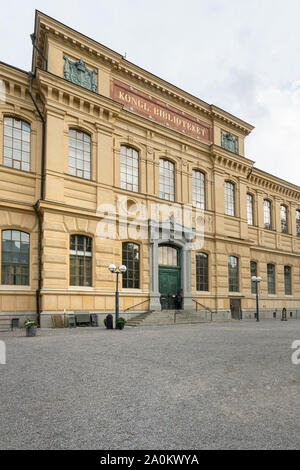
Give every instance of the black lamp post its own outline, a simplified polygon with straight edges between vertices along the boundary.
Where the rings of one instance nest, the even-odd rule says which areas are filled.
[[[122,275],[127,271],[127,267],[125,265],[121,265],[118,271],[114,264],[110,264],[108,268],[111,273],[115,273],[117,275],[116,282],[115,302],[115,308],[116,322],[116,327],[119,316],[119,291],[118,282],[119,274],[123,274]]]
[[[262,278],[260,277],[252,276],[251,279],[256,285],[256,321],[259,322],[259,307],[258,290],[258,285],[262,280]]]

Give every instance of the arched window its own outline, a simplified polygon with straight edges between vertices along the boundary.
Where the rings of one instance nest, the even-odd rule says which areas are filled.
[[[264,228],[270,230],[272,229],[271,209],[271,202],[268,200],[264,200]]]
[[[287,207],[283,205],[282,204],[280,209],[281,211],[281,232],[284,233],[288,233],[288,229],[287,212]]]
[[[3,164],[5,166],[26,171],[30,171],[30,137],[31,131],[30,124],[20,119],[12,117],[6,116],[4,118],[4,133]]]
[[[235,216],[235,185],[232,183],[226,180],[224,190],[225,188],[225,213],[226,215]]]
[[[70,240],[70,286],[92,286],[92,239],[89,237],[81,235],[71,235]]]
[[[199,291],[207,291],[209,290],[208,285],[208,255],[204,253],[197,253],[196,256],[196,290]]]
[[[139,158],[138,152],[134,149],[130,147],[125,146],[121,146],[121,161],[120,165],[121,177],[121,188],[132,191],[138,192],[139,188],[139,165],[138,156]]]
[[[228,259],[228,274],[229,288],[229,292],[239,292],[239,271],[238,258],[237,258],[233,256],[229,256]]]
[[[192,196],[193,206],[199,208],[203,210],[205,209],[205,175],[201,172],[197,170],[193,170],[192,173]]]
[[[250,262],[250,265],[251,279],[253,275],[254,276],[257,277],[257,263],[253,261]],[[256,282],[252,281],[252,278],[251,281],[251,292],[252,294],[256,294]]]
[[[139,250],[139,245],[131,242],[126,242],[122,244],[122,264],[127,267],[127,271],[122,276],[122,284],[123,288],[139,288],[140,281],[140,277],[139,273],[140,269],[139,262],[140,257]]]
[[[291,267],[289,266],[285,266],[284,269],[284,277],[285,291],[285,295],[291,295],[292,291],[291,278]]]
[[[271,264],[268,264],[267,267],[267,271],[268,289],[268,294],[275,294],[276,289],[275,288],[275,265]]]
[[[248,225],[254,225],[253,208],[253,197],[251,194],[247,194],[247,215]]]
[[[74,129],[69,129],[69,174],[75,176],[87,179],[91,179],[91,140],[90,135],[78,130]]]
[[[300,210],[297,210],[296,213],[296,232],[298,237],[300,237]]]
[[[165,199],[170,201],[174,201],[175,197],[174,170],[174,164],[168,160],[160,159],[160,198]]]
[[[7,285],[29,285],[29,259],[30,237],[27,233],[15,230],[4,230],[2,233],[2,284]]]

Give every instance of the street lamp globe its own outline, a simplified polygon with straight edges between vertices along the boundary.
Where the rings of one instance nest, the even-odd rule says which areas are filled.
[[[114,264],[110,264],[108,268],[113,274],[116,270],[116,266]]]
[[[262,281],[262,277],[257,277],[257,282],[261,282]]]
[[[257,280],[256,276],[252,276],[251,279],[253,282],[257,282]]]
[[[121,273],[125,273],[127,271],[127,267],[125,265],[121,265],[119,268],[119,270]]]

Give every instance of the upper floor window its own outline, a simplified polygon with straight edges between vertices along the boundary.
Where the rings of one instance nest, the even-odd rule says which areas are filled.
[[[238,258],[237,258],[233,256],[229,256],[228,259],[228,274],[229,288],[229,292],[239,292],[239,273]]]
[[[271,213],[271,202],[268,200],[264,200],[264,228],[270,230],[271,230],[272,226]]]
[[[130,147],[125,146],[121,146],[121,161],[120,165],[121,175],[121,188],[132,191],[138,192],[139,187],[138,181],[139,177],[138,152],[134,149]]]
[[[253,261],[251,261],[250,263],[251,279],[253,275],[254,276],[257,277],[257,263]],[[257,283],[251,280],[251,292],[252,294],[256,294],[256,289]]]
[[[298,237],[300,237],[300,210],[297,210],[296,213],[296,232]]]
[[[29,251],[30,243],[29,234],[15,230],[4,230],[2,233],[2,284],[9,285],[29,285]]]
[[[70,286],[92,286],[92,239],[89,237],[81,235],[71,235],[70,240]]]
[[[247,194],[247,215],[248,225],[254,225],[253,210],[253,197],[251,194]]]
[[[192,196],[193,206],[204,210],[205,208],[205,175],[201,172],[197,170],[193,170],[192,173]]]
[[[175,197],[175,191],[174,176],[175,178],[174,164],[168,160],[160,159],[160,197],[170,201],[174,201]]]
[[[140,247],[136,244],[131,242],[126,242],[122,244],[122,264],[126,266],[127,270],[122,276],[122,284],[123,288],[139,288],[140,278],[140,272],[139,274],[140,268],[139,263],[140,255],[139,251]]]
[[[197,253],[196,256],[196,290],[199,291],[207,291],[209,290],[208,285],[208,255],[204,253]]]
[[[225,214],[227,215],[234,216],[235,214],[235,188],[234,184],[226,180],[225,185]]]
[[[5,166],[26,171],[30,171],[30,124],[17,118],[5,116],[4,119],[4,150],[3,164]]]
[[[282,204],[280,209],[281,211],[281,232],[284,233],[288,233],[288,228],[287,211],[287,207],[283,205]]]
[[[284,277],[285,291],[285,295],[291,295],[292,291],[291,282],[291,267],[289,266],[285,266],[284,269]]]
[[[81,131],[74,129],[69,129],[69,174],[79,177],[87,179],[91,179],[91,139],[89,135]]]
[[[272,264],[268,264],[267,267],[267,271],[268,289],[268,294],[275,294],[275,266]]]

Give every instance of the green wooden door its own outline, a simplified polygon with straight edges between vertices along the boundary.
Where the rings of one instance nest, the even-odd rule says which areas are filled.
[[[180,268],[175,267],[171,267],[159,266],[159,292],[162,294],[175,294],[175,295],[179,292],[180,288]]]

